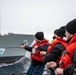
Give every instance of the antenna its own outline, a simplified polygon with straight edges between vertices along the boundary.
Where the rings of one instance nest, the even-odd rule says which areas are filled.
[[[37,33],[38,31],[38,26],[37,28]]]
[[[1,7],[0,9],[0,35],[1,33]]]

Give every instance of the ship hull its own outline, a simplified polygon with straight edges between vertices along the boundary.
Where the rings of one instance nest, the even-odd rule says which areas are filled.
[[[12,63],[20,60],[23,56],[10,56],[6,57],[0,57],[0,63]]]
[[[23,57],[25,56],[26,52],[26,50],[25,49],[21,49],[20,46],[23,42],[25,40],[27,40],[29,47],[31,45],[34,39],[33,35],[29,35],[17,34],[11,34],[2,36],[0,34],[0,48],[5,48],[5,52],[4,50],[3,54],[0,54],[0,63],[11,63],[19,60]]]

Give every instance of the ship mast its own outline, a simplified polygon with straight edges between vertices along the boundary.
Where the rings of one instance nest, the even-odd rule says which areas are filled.
[[[37,28],[37,33],[38,31],[38,26]]]
[[[1,7],[0,9],[0,36],[1,34]]]

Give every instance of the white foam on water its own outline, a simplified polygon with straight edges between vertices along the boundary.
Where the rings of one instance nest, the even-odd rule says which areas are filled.
[[[21,59],[12,63],[2,63],[1,62],[0,67],[13,65],[18,63],[25,59],[25,55],[24,57],[20,58]]]

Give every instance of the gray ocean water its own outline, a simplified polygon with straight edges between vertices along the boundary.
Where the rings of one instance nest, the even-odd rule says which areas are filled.
[[[29,67],[30,63],[30,59],[23,57],[23,58],[18,61],[17,61],[13,63],[5,64],[7,63],[1,63],[0,66],[0,75],[26,75],[26,73]]]
[[[0,66],[0,75],[26,75],[26,74],[31,62],[31,60],[25,57],[22,57],[20,60],[13,63],[5,64],[7,63],[1,63]],[[45,67],[43,74],[44,75],[50,75],[50,74],[49,70]]]

